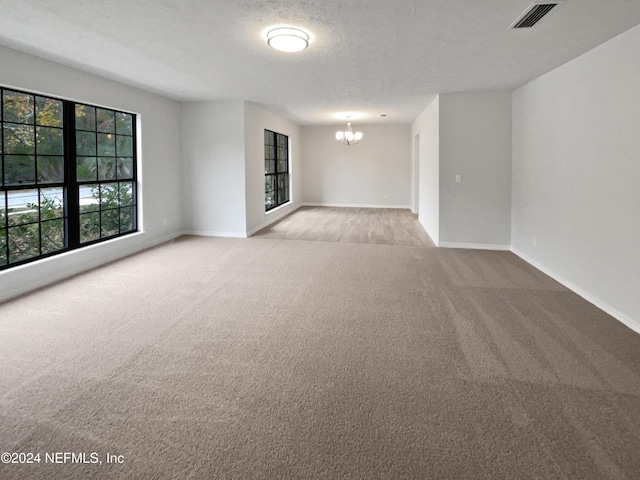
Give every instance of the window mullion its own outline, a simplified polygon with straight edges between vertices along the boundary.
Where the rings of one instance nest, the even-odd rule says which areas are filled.
[[[78,248],[80,243],[79,234],[79,188],[76,177],[76,140],[75,117],[75,106],[74,102],[68,101],[64,101],[63,125],[64,143],[65,187],[65,208],[67,216],[66,232],[67,238],[67,247],[70,249]]]
[[[275,171],[274,178],[274,197],[275,201],[274,208],[279,206],[280,204],[278,185],[279,169],[278,140],[278,134],[274,133],[273,139],[274,143],[274,154],[275,162],[274,173]]]

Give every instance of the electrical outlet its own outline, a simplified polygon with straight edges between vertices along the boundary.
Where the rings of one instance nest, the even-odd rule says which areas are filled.
[[[460,176],[459,174],[455,176],[455,181],[458,183],[462,182],[461,181],[461,174]]]
[[[163,226],[167,226],[167,222],[168,223],[166,218],[163,218],[162,222],[163,224]]]
[[[532,239],[532,246],[535,248],[537,245],[537,240],[534,236]]]

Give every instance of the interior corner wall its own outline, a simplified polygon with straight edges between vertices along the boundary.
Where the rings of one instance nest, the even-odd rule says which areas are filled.
[[[198,235],[237,237],[246,237],[244,101],[239,100],[226,100],[222,101],[188,102],[182,103],[182,132],[184,171],[184,210],[185,232]]]
[[[640,332],[640,141],[640,64],[637,59],[640,48],[640,26],[639,25],[514,92],[512,244],[514,251],[631,327]]]
[[[439,101],[440,166],[439,170],[440,218],[439,245],[450,246],[509,249],[511,242],[511,167],[512,145],[512,92],[507,92],[441,93]]]
[[[411,135],[413,139],[419,134],[419,166],[418,170],[419,182],[419,198],[418,219],[420,223],[437,246],[439,242],[440,217],[440,193],[439,176],[440,160],[439,145],[440,141],[439,126],[439,97],[437,95],[413,123],[411,127]]]
[[[305,204],[332,206],[350,206],[390,208],[409,208],[411,192],[411,141],[409,125],[364,125],[353,122],[354,131],[363,131],[363,139],[361,143],[350,146],[342,145],[335,140],[336,131],[345,129],[346,123],[329,126],[310,126],[302,127],[303,181],[303,200]]]
[[[302,181],[301,130],[298,125],[271,112],[252,102],[244,102],[245,160],[246,218],[246,227],[247,235],[251,235],[288,214],[300,206],[302,199]],[[289,136],[290,184],[290,193],[291,203],[265,213],[265,169],[264,133],[265,129]]]
[[[80,249],[54,256],[0,272],[0,301],[4,300],[128,255],[175,237],[182,232],[182,177],[180,118],[180,103],[139,89],[4,47],[0,47],[0,84],[4,86],[136,113],[138,117],[138,183],[139,225],[142,231]]]

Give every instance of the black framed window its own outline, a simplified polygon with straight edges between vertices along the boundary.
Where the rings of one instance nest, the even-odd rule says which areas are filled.
[[[80,104],[75,104],[74,121],[75,126],[77,198],[79,209],[79,244],[90,243],[99,239],[112,237],[135,229],[135,203],[133,115],[127,113]]]
[[[54,98],[0,87],[0,270],[58,253],[136,231],[136,182],[135,115]]]
[[[265,212],[290,201],[290,183],[288,146],[288,136],[270,131],[265,129],[264,133],[265,147]]]

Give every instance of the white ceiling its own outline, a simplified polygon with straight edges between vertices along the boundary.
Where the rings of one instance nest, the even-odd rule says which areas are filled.
[[[366,115],[358,123],[410,123],[437,93],[456,91],[514,89],[640,23],[640,0],[566,0],[533,29],[515,31],[507,29],[533,0],[5,0],[0,0],[0,44],[15,48],[181,100],[222,99],[242,99],[260,103],[301,124],[336,124],[336,113],[350,111]],[[283,24],[299,26],[311,32],[313,40],[308,49],[296,54],[283,54],[268,47],[262,37],[265,27]]]

